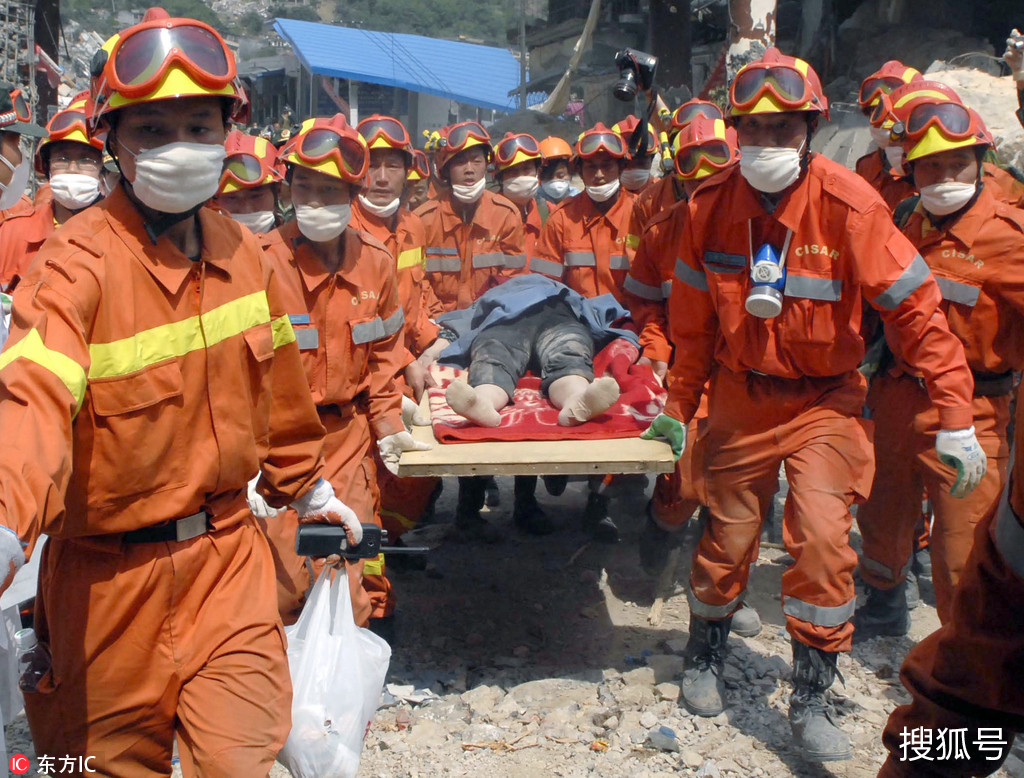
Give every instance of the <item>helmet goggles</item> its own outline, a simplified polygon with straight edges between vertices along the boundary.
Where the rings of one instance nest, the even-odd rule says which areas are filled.
[[[691,178],[698,172],[703,163],[715,170],[722,170],[729,166],[735,161],[733,151],[725,141],[712,141],[680,148],[674,158],[675,170],[680,177]]]
[[[468,121],[451,126],[446,133],[439,138],[437,145],[445,149],[449,155],[454,155],[471,145],[469,141],[474,140],[480,143],[489,145],[490,137],[486,130],[475,121]]]
[[[382,140],[388,146],[405,151],[411,151],[411,139],[405,126],[399,121],[391,117],[381,116],[374,116],[361,121],[358,125],[357,129],[370,147],[374,147],[375,141]]]
[[[693,121],[698,116],[703,116],[710,119],[723,119],[723,114],[720,108],[713,103],[695,100],[685,103],[677,108],[671,119],[671,131],[678,132]]]
[[[280,176],[276,169],[269,160],[261,159],[254,155],[246,153],[240,153],[229,156],[226,160],[220,183],[221,191],[228,182],[233,182],[241,188],[252,188],[265,184],[273,183],[280,180]]]
[[[533,136],[526,134],[511,134],[506,136],[495,146],[495,160],[502,169],[534,159],[540,159],[541,155],[539,144]]]
[[[364,178],[369,167],[367,150],[356,137],[346,136],[333,127],[321,124],[299,133],[282,152],[283,157],[294,155],[302,163],[313,168],[327,161],[333,162],[343,179],[355,181]],[[344,125],[345,129],[353,135],[354,131]]]
[[[616,158],[624,158],[628,155],[625,143],[619,135],[609,130],[592,130],[582,134],[576,144],[576,156],[583,159],[587,159],[603,153]]]
[[[796,110],[811,102],[814,96],[813,90],[805,75],[795,68],[785,65],[753,63],[741,70],[734,80],[731,89],[731,102],[736,109],[745,110],[752,108],[764,96],[771,95],[780,106]]]
[[[962,140],[972,137],[980,130],[973,114],[963,105],[951,102],[922,102],[911,109],[903,126],[903,132],[908,140],[920,139],[927,131],[929,127],[934,127],[950,140]],[[900,134],[900,122],[892,128],[895,134]]]
[[[884,95],[888,94],[905,83],[903,79],[893,76],[878,77],[866,79],[862,84],[858,94],[858,98],[861,105],[866,106],[872,105]]]
[[[11,105],[11,110],[0,115],[0,128],[15,122],[31,122],[32,118],[31,110],[25,99],[21,89],[14,89],[9,93],[9,97]]]

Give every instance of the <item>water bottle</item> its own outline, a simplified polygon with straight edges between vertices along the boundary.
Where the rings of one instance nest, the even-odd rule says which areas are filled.
[[[18,658],[19,680],[19,688],[24,692],[35,692],[41,679],[50,668],[51,660],[47,646],[38,642],[34,629],[23,629],[16,632],[14,637]]]

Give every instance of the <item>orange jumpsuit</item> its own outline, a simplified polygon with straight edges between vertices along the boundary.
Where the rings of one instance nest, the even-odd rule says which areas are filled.
[[[96,770],[107,775],[166,776],[171,772],[172,744],[177,733],[185,775],[221,776],[266,775],[290,729],[290,685],[283,634],[275,604],[272,555],[246,504],[246,481],[262,466],[261,490],[272,504],[283,505],[306,493],[322,474],[322,428],[309,397],[278,277],[250,233],[229,219],[204,209],[198,215],[203,245],[197,262],[185,257],[165,238],[151,242],[138,212],[120,188],[103,202],[71,218],[44,248],[15,294],[12,332],[0,360],[0,424],[9,438],[0,452],[0,520],[31,544],[44,532],[51,537],[42,553],[34,629],[52,652],[52,670],[24,700],[36,747],[40,754],[94,756]],[[189,534],[170,522],[188,517]]]
[[[45,186],[39,190],[34,202],[27,207],[11,209],[10,213],[0,224],[0,289],[6,290],[16,278],[24,277],[33,259],[42,245],[56,230],[52,197],[49,186]]]
[[[381,524],[379,513],[380,498],[372,449],[375,441],[404,429],[401,418],[401,394],[395,383],[395,375],[405,363],[403,311],[399,304],[393,259],[385,246],[367,233],[350,228],[345,233],[345,255],[337,272],[329,273],[301,235],[295,222],[286,222],[265,241],[265,248],[284,286],[284,305],[294,328],[306,376],[320,419],[327,431],[324,441],[325,473],[337,496],[363,521]],[[373,619],[393,613],[394,599],[381,555],[362,564],[363,586],[369,595]],[[287,512],[288,521],[298,522],[293,511]],[[287,548],[277,548],[283,560]]]
[[[1013,371],[1024,368],[1024,212],[998,201],[988,187],[984,187],[973,205],[951,224],[933,227],[919,204],[905,225],[904,234],[915,244],[937,278],[950,330],[963,342],[968,364],[975,376],[973,416],[977,437],[988,458],[988,470],[981,484],[965,498],[955,499],[947,493],[955,478],[955,471],[939,462],[933,445],[940,422],[913,370],[900,365],[873,380],[868,402],[875,425],[876,472],[871,498],[857,511],[863,542],[861,573],[867,584],[887,590],[904,578],[914,542],[914,526],[919,518],[922,487],[927,489],[935,517],[931,536],[934,586],[938,613],[944,623],[950,616],[953,587],[957,584],[971,547],[976,524],[995,509],[1005,478],[1009,449],[1006,430],[1009,422]]]
[[[993,186],[993,193],[997,199],[1018,207],[1024,207],[1024,183],[1008,171],[991,162],[984,162],[982,166],[982,179],[985,184]]]
[[[464,222],[453,207],[451,193],[446,191],[435,200],[424,204],[415,212],[422,220],[426,231],[425,266],[427,277],[444,311],[466,308],[483,293],[524,270],[526,263],[522,217],[516,206],[503,196],[484,190],[468,223]]]
[[[655,215],[668,209],[677,203],[686,199],[685,191],[680,180],[673,173],[655,180],[635,197],[629,235],[627,239],[628,245],[635,250],[638,246],[643,233]]]
[[[676,348],[669,376],[668,415],[689,423],[710,377],[708,425],[697,441],[712,518],[698,547],[691,573],[691,612],[708,620],[727,617],[740,605],[747,582],[749,553],[759,536],[761,516],[776,489],[779,465],[784,462],[790,487],[785,506],[783,536],[794,562],[782,577],[783,606],[790,635],[806,644],[830,652],[849,650],[853,629],[855,552],[849,547],[850,504],[867,496],[874,468],[868,428],[860,416],[867,386],[857,368],[865,354],[860,329],[862,295],[879,311],[908,362],[921,370],[944,429],[970,427],[973,381],[959,341],[950,332],[940,307],[941,293],[927,266],[893,224],[883,201],[860,177],[815,153],[804,175],[768,215],[759,196],[736,169],[708,181],[690,199],[669,302],[670,337]],[[767,242],[781,248],[791,230],[783,308],[778,316],[764,320],[746,312],[744,304],[751,285],[748,255]]]
[[[895,176],[882,149],[876,149],[869,152],[856,161],[855,172],[866,180],[882,197],[892,211],[904,199],[916,193],[913,181],[907,176]]]
[[[634,196],[621,187],[617,199],[605,213],[601,213],[586,192],[574,196],[549,216],[530,262],[530,269],[561,281],[584,297],[593,297],[607,293],[612,293],[620,303],[624,303],[623,286],[634,250],[627,245]]]

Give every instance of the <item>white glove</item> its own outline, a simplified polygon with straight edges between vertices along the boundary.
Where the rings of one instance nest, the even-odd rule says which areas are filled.
[[[260,477],[259,472],[257,475],[248,482],[247,489],[247,503],[254,517],[261,519],[267,519],[277,517],[284,509],[278,509],[273,507],[268,504],[263,496],[257,492],[256,485]]]
[[[354,544],[361,542],[362,536],[362,529],[359,519],[353,510],[337,498],[330,483],[321,478],[311,491],[291,504],[298,514],[300,522],[320,521],[327,523],[343,525],[348,531]]]
[[[958,498],[964,497],[977,487],[986,473],[987,465],[987,458],[976,437],[975,430],[973,426],[965,429],[940,431],[936,437],[936,449],[940,462],[957,469],[957,478],[950,490],[952,496]]]
[[[1014,28],[1010,34],[1006,41],[1006,50],[1003,56],[1010,68],[1014,79],[1019,82],[1024,81],[1024,37],[1018,29]]]
[[[412,426],[428,426],[430,423],[430,419],[424,417],[420,410],[419,404],[404,394],[402,397],[402,421],[407,430],[411,430]]]
[[[416,441],[408,431],[402,431],[384,437],[378,442],[378,446],[381,458],[389,471],[394,475],[398,475],[398,464],[402,453],[406,451],[423,451],[432,449],[432,444]]]
[[[26,560],[23,548],[17,535],[7,527],[0,525],[0,592],[5,591],[12,581],[17,570],[21,568]]]

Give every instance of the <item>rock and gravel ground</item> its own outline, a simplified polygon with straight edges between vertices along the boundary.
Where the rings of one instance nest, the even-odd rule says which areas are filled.
[[[897,677],[906,650],[939,625],[928,586],[923,587],[924,602],[912,612],[912,631],[907,639],[879,639],[857,647],[839,662],[846,684],[834,684],[843,726],[853,741],[855,759],[824,765],[806,764],[791,744],[787,715],[791,653],[778,595],[787,558],[784,550],[763,544],[751,581],[749,603],[759,611],[765,627],[757,638],[732,637],[725,674],[729,710],[714,719],[695,718],[678,706],[680,668],[689,613],[681,587],[667,603],[659,627],[647,623],[654,587],[638,568],[636,550],[646,497],[639,493],[612,502],[624,539],[614,547],[589,543],[579,527],[586,485],[574,483],[557,499],[538,489],[540,500],[559,524],[559,532],[544,538],[524,536],[511,524],[511,479],[500,479],[503,504],[486,514],[508,533],[503,543],[489,546],[452,537],[430,555],[427,571],[391,571],[400,596],[400,631],[388,683],[429,689],[437,696],[418,705],[399,700],[379,711],[365,742],[360,775],[383,778],[585,776],[699,776],[703,778],[867,778],[875,776],[884,756],[879,735],[891,708],[908,699]],[[8,753],[32,751],[23,716],[7,728]],[[662,751],[648,743],[649,731],[665,725],[676,733],[678,751]],[[438,511],[441,522],[452,516],[457,483],[449,478]],[[1012,756],[997,775],[1003,778],[1024,778],[1024,763]],[[278,765],[270,776],[289,775]],[[677,578],[685,581],[685,562]]]

